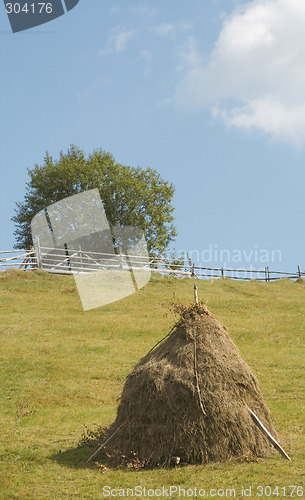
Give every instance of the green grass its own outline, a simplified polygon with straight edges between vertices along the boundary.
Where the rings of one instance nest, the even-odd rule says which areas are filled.
[[[262,496],[257,496],[257,486],[287,487],[286,496],[290,496],[290,485],[304,486],[305,468],[304,370],[305,350],[305,285],[287,280],[272,283],[236,282],[229,279],[197,282],[200,297],[214,314],[227,328],[243,357],[256,372],[266,402],[269,407],[283,445],[293,462],[285,461],[279,454],[254,462],[234,462],[201,466],[189,466],[167,470],[145,470],[136,472],[122,469],[101,473],[94,464],[85,465],[85,461],[93,452],[92,448],[80,448],[78,444],[86,426],[107,425],[113,421],[125,378],[139,359],[160,339],[167,333],[177,317],[168,307],[171,302],[187,304],[193,302],[193,280],[153,277],[147,286],[135,294],[105,307],[83,312],[72,277],[9,270],[0,274],[0,498],[10,500],[35,499],[103,499],[103,485],[118,488],[133,488],[137,485],[148,488],[173,485],[185,488],[224,489],[235,488],[235,498],[241,498],[241,487],[252,487],[252,498],[268,498],[268,491]],[[299,498],[295,491],[292,498]]]

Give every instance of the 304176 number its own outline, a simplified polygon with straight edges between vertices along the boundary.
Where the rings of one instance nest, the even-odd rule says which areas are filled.
[[[51,14],[53,9],[52,7],[52,3],[39,2],[35,4],[36,3],[31,3],[27,2],[22,4],[18,2],[14,3],[9,2],[5,4],[7,14],[18,14],[22,13],[29,14],[40,14],[44,13]]]
[[[264,498],[278,496],[283,497],[287,496],[288,497],[296,496],[298,497],[302,497],[304,493],[304,490],[302,486],[296,486],[290,485],[292,486],[278,486],[274,487],[268,486],[257,486],[256,496],[260,497]]]

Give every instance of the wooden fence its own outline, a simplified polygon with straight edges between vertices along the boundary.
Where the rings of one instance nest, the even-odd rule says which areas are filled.
[[[0,271],[13,267],[30,271],[37,269],[41,269],[47,272],[59,274],[75,274],[95,272],[99,270],[134,270],[149,269],[153,272],[181,277],[192,277],[200,279],[206,279],[227,278],[241,280],[247,280],[272,281],[284,278],[296,279],[305,277],[305,272],[302,272],[300,266],[297,266],[296,272],[289,273],[285,272],[273,271],[266,267],[260,270],[246,269],[217,268],[196,266],[187,255],[187,259],[157,258],[152,258],[139,255],[126,255],[122,253],[118,255],[84,251],[80,247],[73,251],[62,248],[51,248],[39,247],[37,254],[34,249],[27,250],[0,251]]]
[[[4,251],[0,251],[0,271],[10,268],[16,268],[20,269],[31,270],[38,269],[37,257],[34,248],[29,250],[18,250]]]

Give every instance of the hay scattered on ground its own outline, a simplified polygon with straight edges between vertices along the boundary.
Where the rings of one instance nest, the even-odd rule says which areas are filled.
[[[257,379],[253,371],[242,359],[235,345],[226,330],[202,304],[185,309],[181,314],[181,318],[168,338],[140,360],[126,380],[115,420],[103,437],[107,439],[123,424],[107,448],[107,453],[132,459],[136,456],[138,462],[145,466],[153,467],[174,465],[178,456],[182,463],[201,464],[213,461],[223,462],[233,459],[249,459],[268,456],[273,449],[268,441],[257,428],[253,422],[247,406],[252,409],[270,432],[276,437],[275,429],[259,388]]]

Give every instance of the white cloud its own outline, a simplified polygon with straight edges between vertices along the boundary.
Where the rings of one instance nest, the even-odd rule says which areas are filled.
[[[130,13],[141,18],[143,20],[149,20],[157,16],[158,12],[158,10],[152,7],[140,3],[139,5],[134,6],[128,5],[114,6],[110,8],[110,12],[113,14],[123,14]]]
[[[77,97],[80,102],[85,101],[93,96],[95,91],[99,88],[100,79],[96,78],[92,81],[91,81],[89,86],[83,90],[78,91],[76,95],[77,95]]]
[[[126,50],[129,42],[135,37],[137,33],[136,28],[131,30],[120,31],[110,36],[107,46],[99,51],[99,55],[107,55],[114,52],[122,52]]]
[[[154,33],[158,36],[165,37],[167,36],[175,30],[175,26],[173,24],[167,23],[164,23],[157,25],[152,28],[153,33]]]
[[[183,48],[180,53],[181,70],[184,72],[185,70],[191,73],[200,69],[203,63],[202,58],[197,47],[196,41],[193,36],[189,36],[185,43]]]
[[[116,28],[110,36],[109,36],[106,47],[105,47],[99,51],[99,55],[107,55],[116,52],[122,52],[126,50],[130,41],[137,38],[145,33],[150,33],[151,35],[165,38],[175,31],[176,27],[175,25],[168,23],[164,23],[160,24],[141,28],[136,28],[127,30],[121,29]]]
[[[128,9],[130,12],[142,18],[142,20],[148,20],[153,18],[157,16],[158,12],[158,10],[156,9],[140,3],[138,6],[129,6]]]
[[[142,72],[143,77],[147,78],[151,76],[153,71],[152,61],[153,59],[153,53],[151,50],[147,50],[145,49],[140,52],[140,58],[143,62],[144,60],[144,65],[143,74]]]
[[[128,43],[135,35],[135,30],[131,30],[129,31],[125,31],[117,34],[114,39],[114,49],[118,52],[124,51],[126,48]]]
[[[200,53],[193,39],[181,56],[184,66],[185,75],[176,89],[175,100],[181,106],[198,109],[210,108],[214,116],[220,117],[230,126],[250,130],[256,129],[268,134],[277,139],[298,144],[305,142],[305,0],[254,0],[236,11],[224,21],[222,29],[208,63],[204,64]]]

